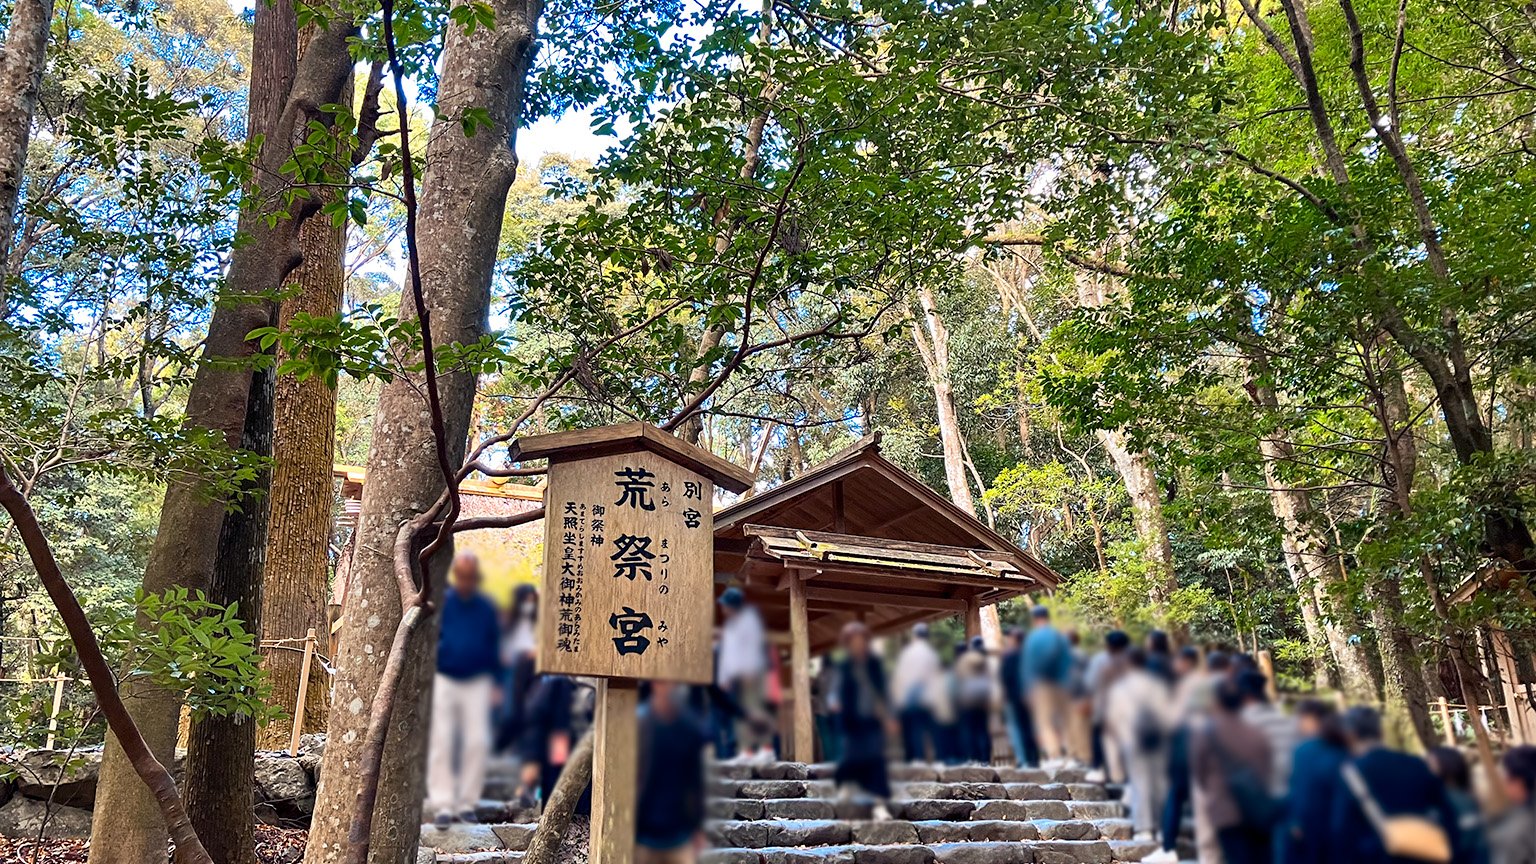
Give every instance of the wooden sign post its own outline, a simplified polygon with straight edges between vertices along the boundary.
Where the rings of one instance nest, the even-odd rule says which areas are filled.
[[[545,543],[537,663],[540,672],[599,678],[593,773],[593,815],[590,847],[593,864],[631,864],[633,849],[638,746],[635,716],[640,679],[708,684],[713,678],[713,498],[716,485],[737,493],[751,487],[753,474],[648,424],[634,423],[522,439],[519,458],[550,460],[545,497]]]

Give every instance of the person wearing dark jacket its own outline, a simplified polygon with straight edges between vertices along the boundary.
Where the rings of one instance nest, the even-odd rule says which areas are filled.
[[[1328,855],[1332,797],[1336,789],[1341,766],[1349,756],[1336,710],[1330,703],[1319,700],[1306,700],[1296,709],[1297,725],[1302,741],[1295,749],[1291,764],[1285,815],[1277,839],[1278,860],[1283,864],[1331,864]]]
[[[1456,849],[1458,841],[1458,816],[1444,785],[1420,758],[1382,747],[1382,724],[1378,711],[1364,706],[1355,706],[1344,714],[1344,729],[1353,755],[1345,764],[1343,771],[1354,770],[1363,782],[1363,794],[1369,796],[1386,816],[1412,815],[1431,819],[1445,831],[1451,849]],[[1413,859],[1389,855],[1360,798],[1341,774],[1333,795],[1330,834],[1330,861],[1352,864],[1423,864]]]
[[[847,655],[840,665],[833,706],[843,740],[843,752],[835,772],[835,780],[845,796],[851,795],[854,786],[877,798],[876,818],[890,818],[885,804],[891,796],[885,753],[885,744],[888,727],[894,727],[883,667],[879,659],[870,652],[870,632],[862,622],[852,621],[843,627],[840,640]]]
[[[1433,774],[1445,784],[1449,798],[1456,810],[1458,821],[1458,843],[1453,856],[1453,864],[1489,864],[1491,859],[1486,828],[1481,806],[1473,791],[1471,769],[1468,761],[1461,751],[1453,747],[1440,746],[1429,749],[1425,759]]]
[[[519,754],[522,761],[522,783],[525,791],[539,790],[540,802],[547,801],[578,737],[575,705],[578,687],[576,680],[564,675],[544,674],[537,677],[530,687],[524,713],[525,720]],[[588,799],[584,797],[578,809],[589,807]]]
[[[492,740],[492,715],[501,674],[500,653],[500,616],[494,604],[480,592],[481,572],[475,555],[462,551],[451,564],[450,584],[440,608],[441,626],[433,686],[428,768],[428,808],[438,828],[447,828],[453,820],[472,821],[482,791]]]
[[[1023,631],[1018,628],[1011,628],[1008,634],[1008,646],[1000,659],[1000,674],[1005,715],[1015,762],[1020,767],[1038,765],[1039,757],[1032,722],[1023,685],[1022,661]]]
[[[693,864],[697,857],[698,839],[706,815],[704,750],[710,739],[703,725],[687,710],[684,692],[674,683],[658,681],[651,684],[650,696],[641,710],[639,720],[639,753],[635,864]]]
[[[1242,805],[1250,793],[1264,794],[1271,785],[1272,757],[1268,738],[1261,730],[1243,720],[1240,714],[1244,701],[1244,693],[1230,681],[1217,687],[1215,702],[1209,723],[1192,731],[1190,740],[1192,780],[1200,795],[1195,819],[1205,821],[1215,833],[1225,864],[1269,864],[1273,856],[1272,825],[1256,823]]]

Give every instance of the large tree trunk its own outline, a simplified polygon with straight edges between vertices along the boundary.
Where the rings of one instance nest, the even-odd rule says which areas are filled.
[[[53,0],[16,0],[12,8],[4,44],[0,48],[0,320],[4,319],[8,310],[7,288],[9,252],[16,229],[15,219],[20,196],[33,117],[45,64],[45,53],[54,7]]]
[[[275,381],[273,437],[272,512],[268,539],[261,616],[263,641],[281,643],[264,654],[263,665],[276,702],[296,707],[302,657],[302,641],[313,628],[326,646],[329,549],[332,519],[336,392],[318,375],[302,380],[293,375],[281,375]],[[345,228],[319,218],[306,224],[299,232],[304,261],[293,276],[299,292],[280,304],[278,326],[285,329],[297,313],[323,317],[339,313],[345,285]],[[311,674],[303,717],[285,716],[265,725],[258,736],[264,749],[287,748],[295,722],[306,731],[324,731],[329,705],[329,681],[325,674]],[[279,350],[279,361],[288,359],[285,351]],[[323,193],[328,201],[335,193]]]
[[[185,783],[186,806],[193,825],[215,864],[256,864],[254,804],[256,723],[246,716],[224,715],[197,718],[191,727]],[[262,600],[262,580],[270,505],[267,493],[272,476],[264,470],[247,489],[251,496],[241,502],[239,510],[225,517],[219,539],[218,556],[208,590],[209,600],[222,605],[238,604],[248,632],[259,632]],[[272,370],[266,369],[253,374],[242,447],[259,456],[271,454],[273,413]]]
[[[254,350],[244,336],[271,322],[266,302],[252,300],[277,290],[302,259],[296,233],[315,211],[312,198],[293,206],[291,216],[269,223],[265,217],[280,202],[281,166],[288,160],[295,134],[302,134],[310,122],[328,123],[331,117],[320,108],[339,101],[353,65],[346,45],[357,29],[350,19],[332,21],[319,34],[296,72],[295,15],[291,0],[257,4],[250,95],[250,134],[263,136],[251,197],[260,206],[242,211],[238,228],[248,240],[232,249],[221,301],[214,307],[200,365],[188,395],[185,425],[216,431],[232,447],[238,446],[244,424],[251,374],[246,362]],[[90,864],[163,864],[168,839],[158,810],[114,737],[107,738],[94,809]],[[176,479],[169,483],[141,587],[151,594],[182,586],[205,588],[212,569],[225,510],[195,479]],[[180,695],[139,682],[124,685],[125,702],[156,757],[170,764],[179,720]]]
[[[1156,468],[1149,454],[1130,446],[1125,434],[1118,430],[1097,430],[1096,435],[1121,477],[1131,503],[1135,529],[1153,572],[1149,600],[1162,612],[1178,587],[1174,561]]]
[[[423,287],[437,344],[472,343],[484,333],[499,229],[517,163],[513,147],[542,4],[537,0],[496,0],[494,27],[449,27],[443,59],[436,121],[430,136],[418,218]],[[401,613],[393,550],[400,526],[430,508],[444,487],[421,383],[400,378],[386,386],[379,401],[343,620],[328,743],[306,856],[307,864],[334,864],[342,859],[361,779],[357,771],[369,720],[369,710]],[[405,701],[393,710],[372,828],[369,861],[407,864],[415,860],[424,790],[425,752],[438,623],[434,615],[415,630],[399,692]],[[439,381],[450,464],[462,460],[474,394],[475,377],[465,370],[445,371]],[[487,110],[493,125],[467,137],[461,119],[469,108]],[[448,554],[438,554],[433,583],[440,593]],[[409,290],[402,303],[403,314],[415,314]]]
[[[967,474],[967,446],[959,422],[959,414],[954,395],[949,363],[948,331],[928,286],[922,286],[916,291],[923,319],[912,324],[914,342],[925,365],[934,395],[946,481],[951,501],[972,517],[976,516],[975,499],[971,491]],[[981,609],[981,629],[984,640],[990,648],[999,649],[1002,644],[1001,625],[995,605]]]

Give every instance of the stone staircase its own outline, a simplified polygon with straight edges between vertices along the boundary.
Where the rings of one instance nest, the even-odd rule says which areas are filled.
[[[702,854],[701,864],[1108,864],[1137,861],[1157,848],[1156,843],[1136,841],[1118,788],[1086,782],[1083,770],[1071,768],[1054,770],[958,766],[897,765],[891,768],[894,791],[889,820],[873,820],[871,800],[841,800],[833,783],[833,765],[777,762],[753,765],[724,763],[711,766],[708,836],[712,848]],[[517,864],[535,831],[532,813],[508,814],[488,804],[483,817],[508,821],[456,826],[444,831],[423,827],[421,861],[442,864]],[[501,795],[504,783],[493,770],[490,790]]]

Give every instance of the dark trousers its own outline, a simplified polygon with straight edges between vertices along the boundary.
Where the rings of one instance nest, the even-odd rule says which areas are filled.
[[[900,711],[899,720],[904,757],[907,762],[922,762],[928,760],[928,740],[934,736],[933,721],[930,713],[926,708],[919,705],[910,705]]]
[[[932,732],[936,761],[949,765],[958,765],[965,761],[965,747],[960,723],[958,721],[946,724],[934,722]]]
[[[1170,747],[1168,796],[1165,801],[1161,827],[1163,849],[1175,850],[1182,825],[1184,809],[1192,797],[1188,750],[1188,729],[1178,728],[1171,737]]]
[[[1271,832],[1252,828],[1247,826],[1235,826],[1218,830],[1218,840],[1223,856],[1225,864],[1272,864],[1273,844]]]
[[[1033,722],[1026,703],[1020,701],[1009,703],[1006,710],[1006,718],[1009,728],[1010,739],[1014,752],[1014,760],[1020,767],[1037,765],[1039,761],[1039,754],[1034,732]]]
[[[986,706],[962,709],[960,713],[960,728],[963,744],[963,760],[985,765],[990,764],[992,745],[989,723],[989,714]]]

